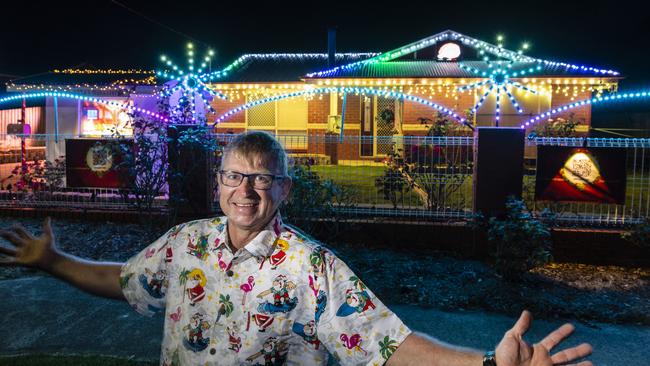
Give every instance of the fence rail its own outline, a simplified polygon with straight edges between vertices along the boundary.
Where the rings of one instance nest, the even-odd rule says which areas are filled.
[[[356,220],[405,219],[425,222],[444,221],[461,221],[472,217],[473,194],[474,138],[465,136],[450,137],[396,136],[348,136],[301,133],[277,135],[278,140],[288,149],[294,164],[311,172],[310,179],[329,183],[338,190],[334,207],[341,216]],[[138,199],[129,189],[85,188],[71,188],[66,186],[65,174],[58,186],[49,185],[47,171],[43,162],[60,158],[66,161],[65,139],[79,137],[73,136],[36,135],[24,136],[25,148],[22,136],[0,135],[0,207],[21,207],[78,208],[108,210],[136,210]],[[617,204],[539,201],[535,199],[536,161],[527,161],[523,183],[523,199],[535,215],[541,216],[550,211],[554,213],[554,224],[600,227],[630,225],[640,222],[650,215],[650,139],[537,138],[525,141],[530,147],[545,146],[593,147],[609,149],[624,149],[626,153],[626,172],[625,203]],[[154,199],[153,210],[166,210],[169,199],[167,192],[163,191]],[[222,147],[235,135],[229,134],[212,135]],[[386,155],[385,146],[391,147]]]

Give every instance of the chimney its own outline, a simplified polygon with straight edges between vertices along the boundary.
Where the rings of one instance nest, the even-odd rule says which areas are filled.
[[[336,66],[336,57],[336,27],[329,27],[328,30],[328,67],[332,68]]]

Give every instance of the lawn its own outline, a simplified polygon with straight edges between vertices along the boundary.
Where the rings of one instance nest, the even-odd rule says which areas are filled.
[[[524,190],[523,195],[530,208],[542,209],[546,207],[558,212],[571,215],[571,212],[585,214],[590,214],[610,216],[619,216],[623,214],[635,216],[640,214],[645,215],[650,207],[650,194],[647,193],[650,186],[646,177],[632,176],[627,176],[626,197],[626,209],[625,213],[614,205],[603,205],[591,203],[559,203],[551,204],[539,201],[532,205],[534,201],[535,176],[525,175],[523,179]],[[356,193],[354,196],[358,205],[375,205],[389,207],[393,206],[390,201],[386,200],[375,185],[376,179],[384,174],[386,168],[382,166],[370,166],[314,165],[311,169],[323,179],[331,180],[339,185],[353,189]],[[452,207],[455,206],[467,208],[472,207],[472,187],[473,181],[472,176],[468,174],[463,182],[461,188],[454,192],[450,201]],[[398,203],[398,208],[423,208],[423,203],[419,196],[413,191],[407,191]]]
[[[339,185],[353,189],[357,191],[357,204],[387,205],[392,205],[389,200],[384,199],[383,194],[378,192],[378,189],[375,184],[376,179],[382,176],[387,169],[382,166],[362,166],[326,165],[314,165],[311,169],[318,174],[323,179],[328,179]],[[423,208],[423,202],[415,192],[408,190],[398,202],[398,207],[403,208]],[[454,195],[454,197],[462,197],[464,192],[464,199],[469,200],[463,205],[466,207],[471,207],[471,195],[472,181],[471,176],[467,176],[461,187]]]

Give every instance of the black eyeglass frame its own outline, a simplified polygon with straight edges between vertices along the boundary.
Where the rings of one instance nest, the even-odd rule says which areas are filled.
[[[273,184],[276,180],[281,181],[287,178],[287,176],[280,175],[266,174],[259,173],[247,174],[235,171],[229,170],[220,170],[218,171],[221,183],[228,187],[234,188],[240,186],[245,178],[248,178],[248,181],[254,189],[266,190],[270,190],[272,188]],[[225,183],[223,177],[225,173],[233,173],[241,175],[241,178],[238,184],[233,186]],[[257,176],[269,177],[271,180],[270,184],[268,188],[261,188],[255,187],[255,180]]]

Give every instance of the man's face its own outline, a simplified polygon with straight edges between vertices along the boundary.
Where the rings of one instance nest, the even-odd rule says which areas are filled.
[[[271,219],[281,203],[289,194],[291,186],[291,179],[275,180],[270,190],[255,190],[245,177],[241,184],[237,187],[229,187],[222,184],[218,178],[219,190],[219,200],[222,211],[228,218],[228,224],[234,226],[230,228],[248,232],[256,232],[262,230]],[[265,164],[263,159],[256,157],[249,159],[242,157],[235,151],[225,155],[222,163],[221,170],[228,171],[234,171],[246,174],[260,174],[283,175],[273,164]]]

